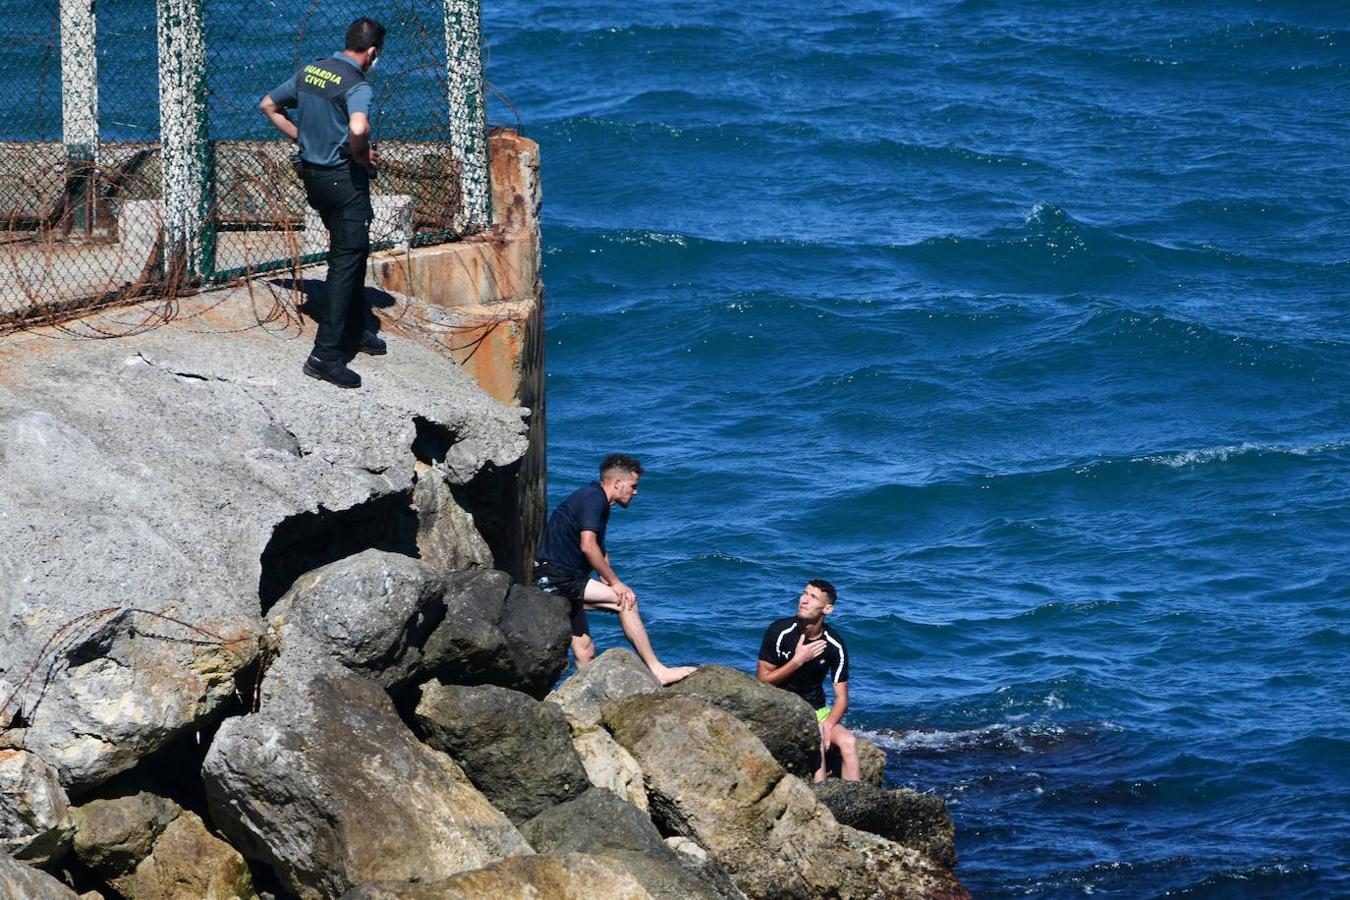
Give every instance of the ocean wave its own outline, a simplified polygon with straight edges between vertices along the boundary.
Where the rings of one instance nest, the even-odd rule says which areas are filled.
[[[1245,442],[1235,445],[1226,445],[1144,455],[1130,458],[1129,463],[1144,463],[1179,469],[1195,467],[1215,463],[1224,463],[1238,457],[1250,455],[1303,457],[1337,453],[1350,448],[1350,438],[1306,445],[1284,445],[1256,442]],[[1108,465],[1112,463],[1093,463],[1075,471],[1086,472],[1098,465]]]
[[[1034,754],[1069,743],[1090,740],[1099,733],[1120,731],[1119,726],[1106,722],[1090,725],[1067,725],[1050,722],[1024,723],[998,722],[992,724],[963,729],[919,728],[900,731],[888,729],[858,729],[859,734],[886,750],[899,754],[930,756],[975,752]],[[1053,711],[1054,697],[1053,693],[1046,698],[1047,708]]]

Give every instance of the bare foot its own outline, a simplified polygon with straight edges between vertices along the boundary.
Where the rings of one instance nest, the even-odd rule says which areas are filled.
[[[652,669],[653,673],[664,687],[675,683],[687,677],[696,671],[696,667],[692,666],[674,667],[669,667],[661,666],[660,668]]]

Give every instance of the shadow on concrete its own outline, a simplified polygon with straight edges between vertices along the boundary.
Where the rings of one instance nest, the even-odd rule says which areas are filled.
[[[297,309],[303,314],[317,323],[326,307],[325,281],[319,279],[307,278],[302,279],[288,278],[277,278],[269,282],[274,286],[288,290],[295,290],[303,293],[305,300]],[[364,297],[369,308],[387,309],[394,306],[397,301],[393,295],[383,290],[369,285],[364,285]],[[379,318],[367,311],[365,318],[365,329],[377,334],[381,329]]]

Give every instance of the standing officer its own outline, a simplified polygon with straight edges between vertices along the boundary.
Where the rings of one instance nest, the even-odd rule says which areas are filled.
[[[386,344],[366,326],[367,308],[364,286],[372,211],[369,183],[376,171],[377,153],[370,139],[369,109],[373,90],[363,77],[380,56],[387,30],[379,23],[365,16],[352,23],[346,33],[344,51],[305,66],[263,98],[259,106],[276,129],[299,144],[300,167],[309,205],[318,212],[330,235],[326,286],[326,307],[318,324],[314,347],[303,368],[305,374],[345,388],[360,387],[361,377],[346,367],[343,353],[385,354]],[[294,108],[295,121],[286,113]]]

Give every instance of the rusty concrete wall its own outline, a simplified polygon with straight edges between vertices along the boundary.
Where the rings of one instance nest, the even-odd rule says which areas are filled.
[[[546,517],[546,419],[544,377],[544,327],[539,218],[541,198],[538,145],[509,129],[496,129],[489,139],[493,221],[492,228],[454,243],[372,256],[371,273],[382,288],[414,296],[445,309],[453,358],[491,395],[503,403],[529,409],[529,451],[516,472],[501,474],[512,486],[503,489],[496,522],[478,522],[480,530],[499,532],[498,546],[510,547],[510,559],[496,559],[497,566],[528,581],[530,564]]]

